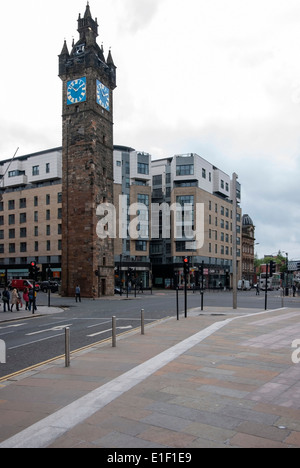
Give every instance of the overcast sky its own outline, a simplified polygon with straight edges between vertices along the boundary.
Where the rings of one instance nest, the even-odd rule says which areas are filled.
[[[150,153],[154,159],[185,153],[197,153],[230,175],[236,171],[242,186],[242,210],[251,216],[256,226],[256,250],[259,256],[276,253],[280,250],[289,253],[289,259],[300,259],[299,179],[300,175],[300,1],[295,0],[89,0],[93,18],[97,17],[99,25],[99,44],[103,43],[106,56],[110,47],[117,70],[117,88],[114,93],[114,144],[129,146]],[[1,65],[0,159],[11,158],[19,146],[18,156],[61,145],[61,82],[58,76],[58,58],[65,38],[70,50],[73,36],[77,42],[77,21],[79,13],[84,14],[87,0],[53,0],[49,2],[38,0],[0,0],[1,12]]]

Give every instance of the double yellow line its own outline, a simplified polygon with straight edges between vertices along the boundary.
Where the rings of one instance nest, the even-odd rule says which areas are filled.
[[[4,382],[9,380],[22,374],[30,371],[57,360],[61,359],[65,359],[65,354],[58,356],[45,361],[34,365],[16,372],[5,376],[0,378],[0,382]],[[105,339],[95,343],[88,345],[85,346],[72,351],[71,352],[70,354],[73,355],[82,351],[98,346],[107,342],[111,341],[111,337],[106,339]],[[119,334],[118,336],[121,336],[126,334],[131,333],[140,329],[138,326],[137,328],[129,330],[125,332]]]

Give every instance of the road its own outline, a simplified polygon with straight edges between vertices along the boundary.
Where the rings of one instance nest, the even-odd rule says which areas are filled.
[[[22,320],[0,323],[0,339],[6,343],[6,364],[0,364],[0,378],[64,354],[64,342],[65,328],[70,327],[71,343],[71,351],[111,338],[112,316],[117,316],[117,335],[122,333],[140,327],[141,308],[145,310],[145,324],[170,316],[176,317],[176,295],[174,291],[155,292],[152,296],[148,291],[135,298],[118,297],[93,301],[83,299],[81,303],[76,303],[74,299],[66,298],[61,298],[57,295],[51,295],[51,305],[64,308],[63,312],[56,314]],[[232,307],[232,293],[223,292],[209,292],[204,295],[204,313],[209,313],[211,307]],[[255,291],[238,293],[238,308],[259,308],[264,311],[264,292],[259,296],[255,296]],[[281,308],[281,299],[278,292],[268,292],[268,309]],[[200,296],[199,291],[194,293],[188,292],[188,309],[200,308]],[[285,298],[284,306],[300,308],[300,297],[294,298]],[[184,309],[184,296],[183,291],[179,291],[179,311],[182,315]],[[38,305],[47,305],[47,295],[43,293],[38,293]]]

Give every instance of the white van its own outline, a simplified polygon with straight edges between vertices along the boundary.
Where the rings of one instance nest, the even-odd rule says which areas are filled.
[[[249,290],[251,289],[250,282],[247,280],[239,280],[238,283],[238,290]]]

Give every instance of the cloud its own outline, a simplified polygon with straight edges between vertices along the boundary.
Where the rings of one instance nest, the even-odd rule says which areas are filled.
[[[123,0],[119,0],[116,5],[116,11],[120,21],[121,30],[125,31],[129,34],[137,35],[138,33],[142,31],[146,28],[153,22],[156,15],[164,0],[126,0],[126,2]]]

